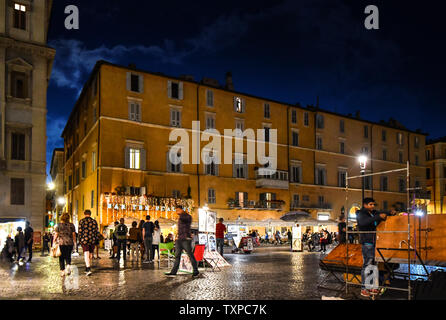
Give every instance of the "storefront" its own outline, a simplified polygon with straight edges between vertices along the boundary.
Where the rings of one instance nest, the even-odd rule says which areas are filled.
[[[20,227],[24,230],[26,226],[26,219],[24,218],[0,218],[0,251],[2,250],[6,240],[9,235],[13,240],[17,232],[17,228]]]

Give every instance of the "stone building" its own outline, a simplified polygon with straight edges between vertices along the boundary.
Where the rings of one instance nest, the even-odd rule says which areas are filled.
[[[55,50],[47,46],[47,36],[52,4],[52,0],[0,0],[0,231],[3,235],[14,232],[17,224],[24,224],[25,220],[29,220],[36,232],[42,231],[45,209],[46,163],[46,140],[47,89],[55,54]]]
[[[446,137],[437,139],[429,140],[426,146],[426,171],[427,189],[430,195],[430,203],[428,207],[428,212],[432,214],[441,214],[446,213]]]
[[[318,220],[336,219],[343,210],[354,214],[361,201],[361,179],[350,182],[349,201],[345,202],[345,176],[359,175],[358,155],[365,153],[368,157],[367,173],[403,168],[410,162],[411,176],[410,185],[424,184],[425,164],[424,154],[425,134],[407,129],[394,120],[376,123],[361,118],[359,113],[353,116],[330,112],[315,106],[302,107],[235,91],[231,75],[227,74],[226,84],[222,85],[210,78],[195,82],[191,76],[174,77],[140,70],[131,65],[126,67],[99,60],[72,111],[63,133],[65,149],[65,192],[68,211],[78,220],[85,209],[91,209],[95,218],[103,225],[107,225],[118,216],[128,214],[134,218],[144,216],[146,212],[138,212],[138,207],[123,212],[105,204],[107,196],[118,192],[136,197],[148,194],[155,197],[192,198],[196,207],[207,206],[220,217],[233,221],[238,218],[255,220],[276,219],[289,211],[308,211]],[[167,155],[175,142],[169,141],[169,135],[174,128],[184,128],[192,136],[192,121],[200,121],[200,132],[215,127],[221,134],[228,129],[277,129],[277,173],[267,176],[257,174],[260,164],[246,164],[246,140],[242,154],[229,154],[234,162],[227,164],[172,164]],[[406,178],[404,172],[365,179],[365,195],[374,197],[383,210],[396,203],[406,204]],[[243,164],[235,164],[235,157],[243,158]],[[201,151],[209,141],[201,141]],[[196,221],[197,210],[192,213]]]

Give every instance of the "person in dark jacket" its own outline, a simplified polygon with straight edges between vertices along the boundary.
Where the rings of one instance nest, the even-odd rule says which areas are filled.
[[[193,278],[199,275],[198,267],[197,262],[192,251],[191,244],[192,239],[191,232],[191,227],[192,217],[187,213],[183,210],[182,206],[176,206],[176,212],[179,216],[178,225],[178,238],[175,244],[175,261],[174,265],[172,269],[169,273],[166,273],[167,276],[175,276],[179,268],[182,252],[184,248],[192,264],[193,270]]]
[[[370,297],[370,295],[379,293],[378,289],[367,290],[365,286],[365,279],[366,277],[365,270],[367,266],[375,264],[375,260],[376,230],[377,225],[382,221],[386,220],[387,216],[385,213],[380,213],[374,209],[375,207],[375,201],[371,198],[365,198],[363,201],[363,206],[361,210],[357,211],[356,215],[358,230],[361,231],[372,231],[369,233],[360,233],[359,239],[362,246],[363,264],[361,275],[362,286],[361,295],[366,297]]]

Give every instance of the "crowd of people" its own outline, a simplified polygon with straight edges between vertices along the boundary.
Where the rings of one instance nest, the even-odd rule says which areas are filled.
[[[13,240],[12,236],[7,236],[6,240],[1,253],[1,257],[6,260],[12,262],[32,262],[32,258],[33,252],[32,250],[34,237],[34,232],[29,221],[27,221],[25,229],[23,231],[22,227],[17,227],[17,232]],[[25,259],[26,252],[28,252],[28,257],[29,258]]]
[[[307,229],[303,235],[302,240],[304,248],[307,248],[309,252],[317,251],[325,253],[327,249],[327,245],[333,244],[334,242],[338,242],[338,238],[336,233],[330,232],[326,229],[323,229],[317,232],[311,232],[311,229]],[[319,250],[316,248],[319,247]]]

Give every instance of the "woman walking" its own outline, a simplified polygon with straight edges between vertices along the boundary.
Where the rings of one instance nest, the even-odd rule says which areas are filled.
[[[58,243],[60,249],[61,255],[59,256],[59,260],[60,270],[61,276],[70,275],[71,273],[71,256],[74,244],[76,243],[76,238],[75,227],[70,221],[70,215],[67,213],[63,213],[60,219],[61,223],[58,224],[55,229],[55,236],[53,242]]]
[[[132,222],[132,226],[129,231],[129,237],[128,237],[130,245],[130,252],[133,262],[135,259],[135,252],[136,254],[136,261],[139,261],[139,256],[140,258],[139,251],[139,246],[141,242],[142,236],[141,230],[136,226],[138,225],[136,221]]]
[[[152,255],[151,260],[154,260],[155,254],[155,250],[157,250],[158,258],[160,261],[159,246],[161,235],[161,231],[158,220],[156,220],[154,224],[155,225],[153,235],[152,245],[152,249],[151,253]]]

